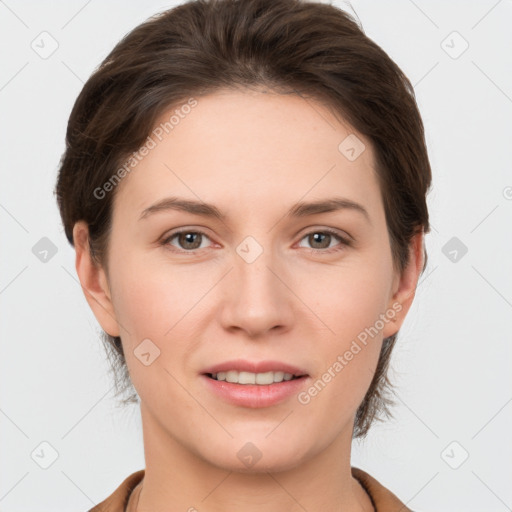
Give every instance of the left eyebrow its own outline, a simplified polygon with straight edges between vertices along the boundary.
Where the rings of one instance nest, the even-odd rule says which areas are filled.
[[[370,215],[367,210],[360,204],[347,198],[335,197],[307,203],[305,202],[300,202],[294,205],[286,215],[294,217],[301,217],[310,216],[323,213],[327,213],[345,209],[352,210],[362,214],[371,225]]]
[[[139,220],[146,218],[152,214],[159,212],[171,210],[175,210],[187,212],[196,215],[206,217],[216,218],[222,221],[226,220],[226,214],[223,213],[214,205],[199,201],[175,197],[167,197],[148,207],[140,215]],[[287,216],[299,218],[346,209],[355,211],[363,214],[367,221],[371,224],[369,213],[362,205],[347,198],[334,197],[311,202],[300,202],[296,204],[288,211]]]

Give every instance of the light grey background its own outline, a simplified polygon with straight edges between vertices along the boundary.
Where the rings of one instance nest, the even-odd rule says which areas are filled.
[[[502,512],[512,509],[512,385],[512,337],[510,323],[512,311],[512,1],[353,0],[352,5],[368,35],[384,48],[412,80],[425,125],[435,184],[429,197],[432,231],[426,238],[430,261],[394,353],[392,377],[399,397],[394,420],[374,427],[365,442],[354,442],[352,464],[368,471],[417,512]],[[0,35],[2,51],[0,72],[1,152],[0,224],[1,228],[0,318],[1,346],[0,369],[0,512],[87,510],[110,494],[128,474],[144,467],[139,409],[116,410],[108,365],[98,335],[100,330],[77,281],[73,251],[63,234],[53,192],[69,112],[86,79],[122,36],[152,14],[176,4],[156,1],[5,1],[0,1]],[[37,244],[44,236],[50,239],[58,252],[41,262]],[[53,450],[59,455],[46,470],[40,466],[51,462]],[[51,50],[54,39],[59,47],[50,55],[40,55]],[[334,2],[350,11],[348,3]]]

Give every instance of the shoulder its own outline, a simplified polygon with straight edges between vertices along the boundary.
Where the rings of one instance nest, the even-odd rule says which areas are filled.
[[[374,505],[375,509],[379,512],[413,512],[394,494],[387,488],[382,485],[379,481],[363,470],[356,467],[352,467],[352,476],[358,480],[368,493]]]
[[[124,512],[130,496],[133,490],[143,478],[145,473],[144,468],[131,474],[120,484],[114,492],[103,501],[92,508],[87,512]]]

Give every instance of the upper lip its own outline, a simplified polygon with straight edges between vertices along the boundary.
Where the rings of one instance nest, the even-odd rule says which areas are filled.
[[[297,377],[307,375],[306,371],[302,369],[283,362],[270,360],[264,361],[251,361],[239,359],[222,362],[207,368],[201,373],[206,374],[215,374],[220,372],[224,372],[232,370],[241,372],[244,371],[254,373],[263,373],[273,371],[282,371],[286,373],[289,373]]]

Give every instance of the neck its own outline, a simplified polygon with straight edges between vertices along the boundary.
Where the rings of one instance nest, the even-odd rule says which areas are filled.
[[[348,425],[331,445],[290,467],[273,463],[264,466],[264,457],[251,468],[240,469],[240,464],[216,464],[171,436],[169,432],[164,430],[147,409],[141,404],[146,469],[136,511],[151,510],[155,512],[173,510],[219,512],[236,509],[252,512],[260,511],[264,507],[265,512],[280,512],[284,510],[292,512],[332,512],[342,510],[346,512],[374,512],[370,498],[361,485],[351,474],[350,460],[352,425]],[[238,440],[233,446],[245,445]]]

